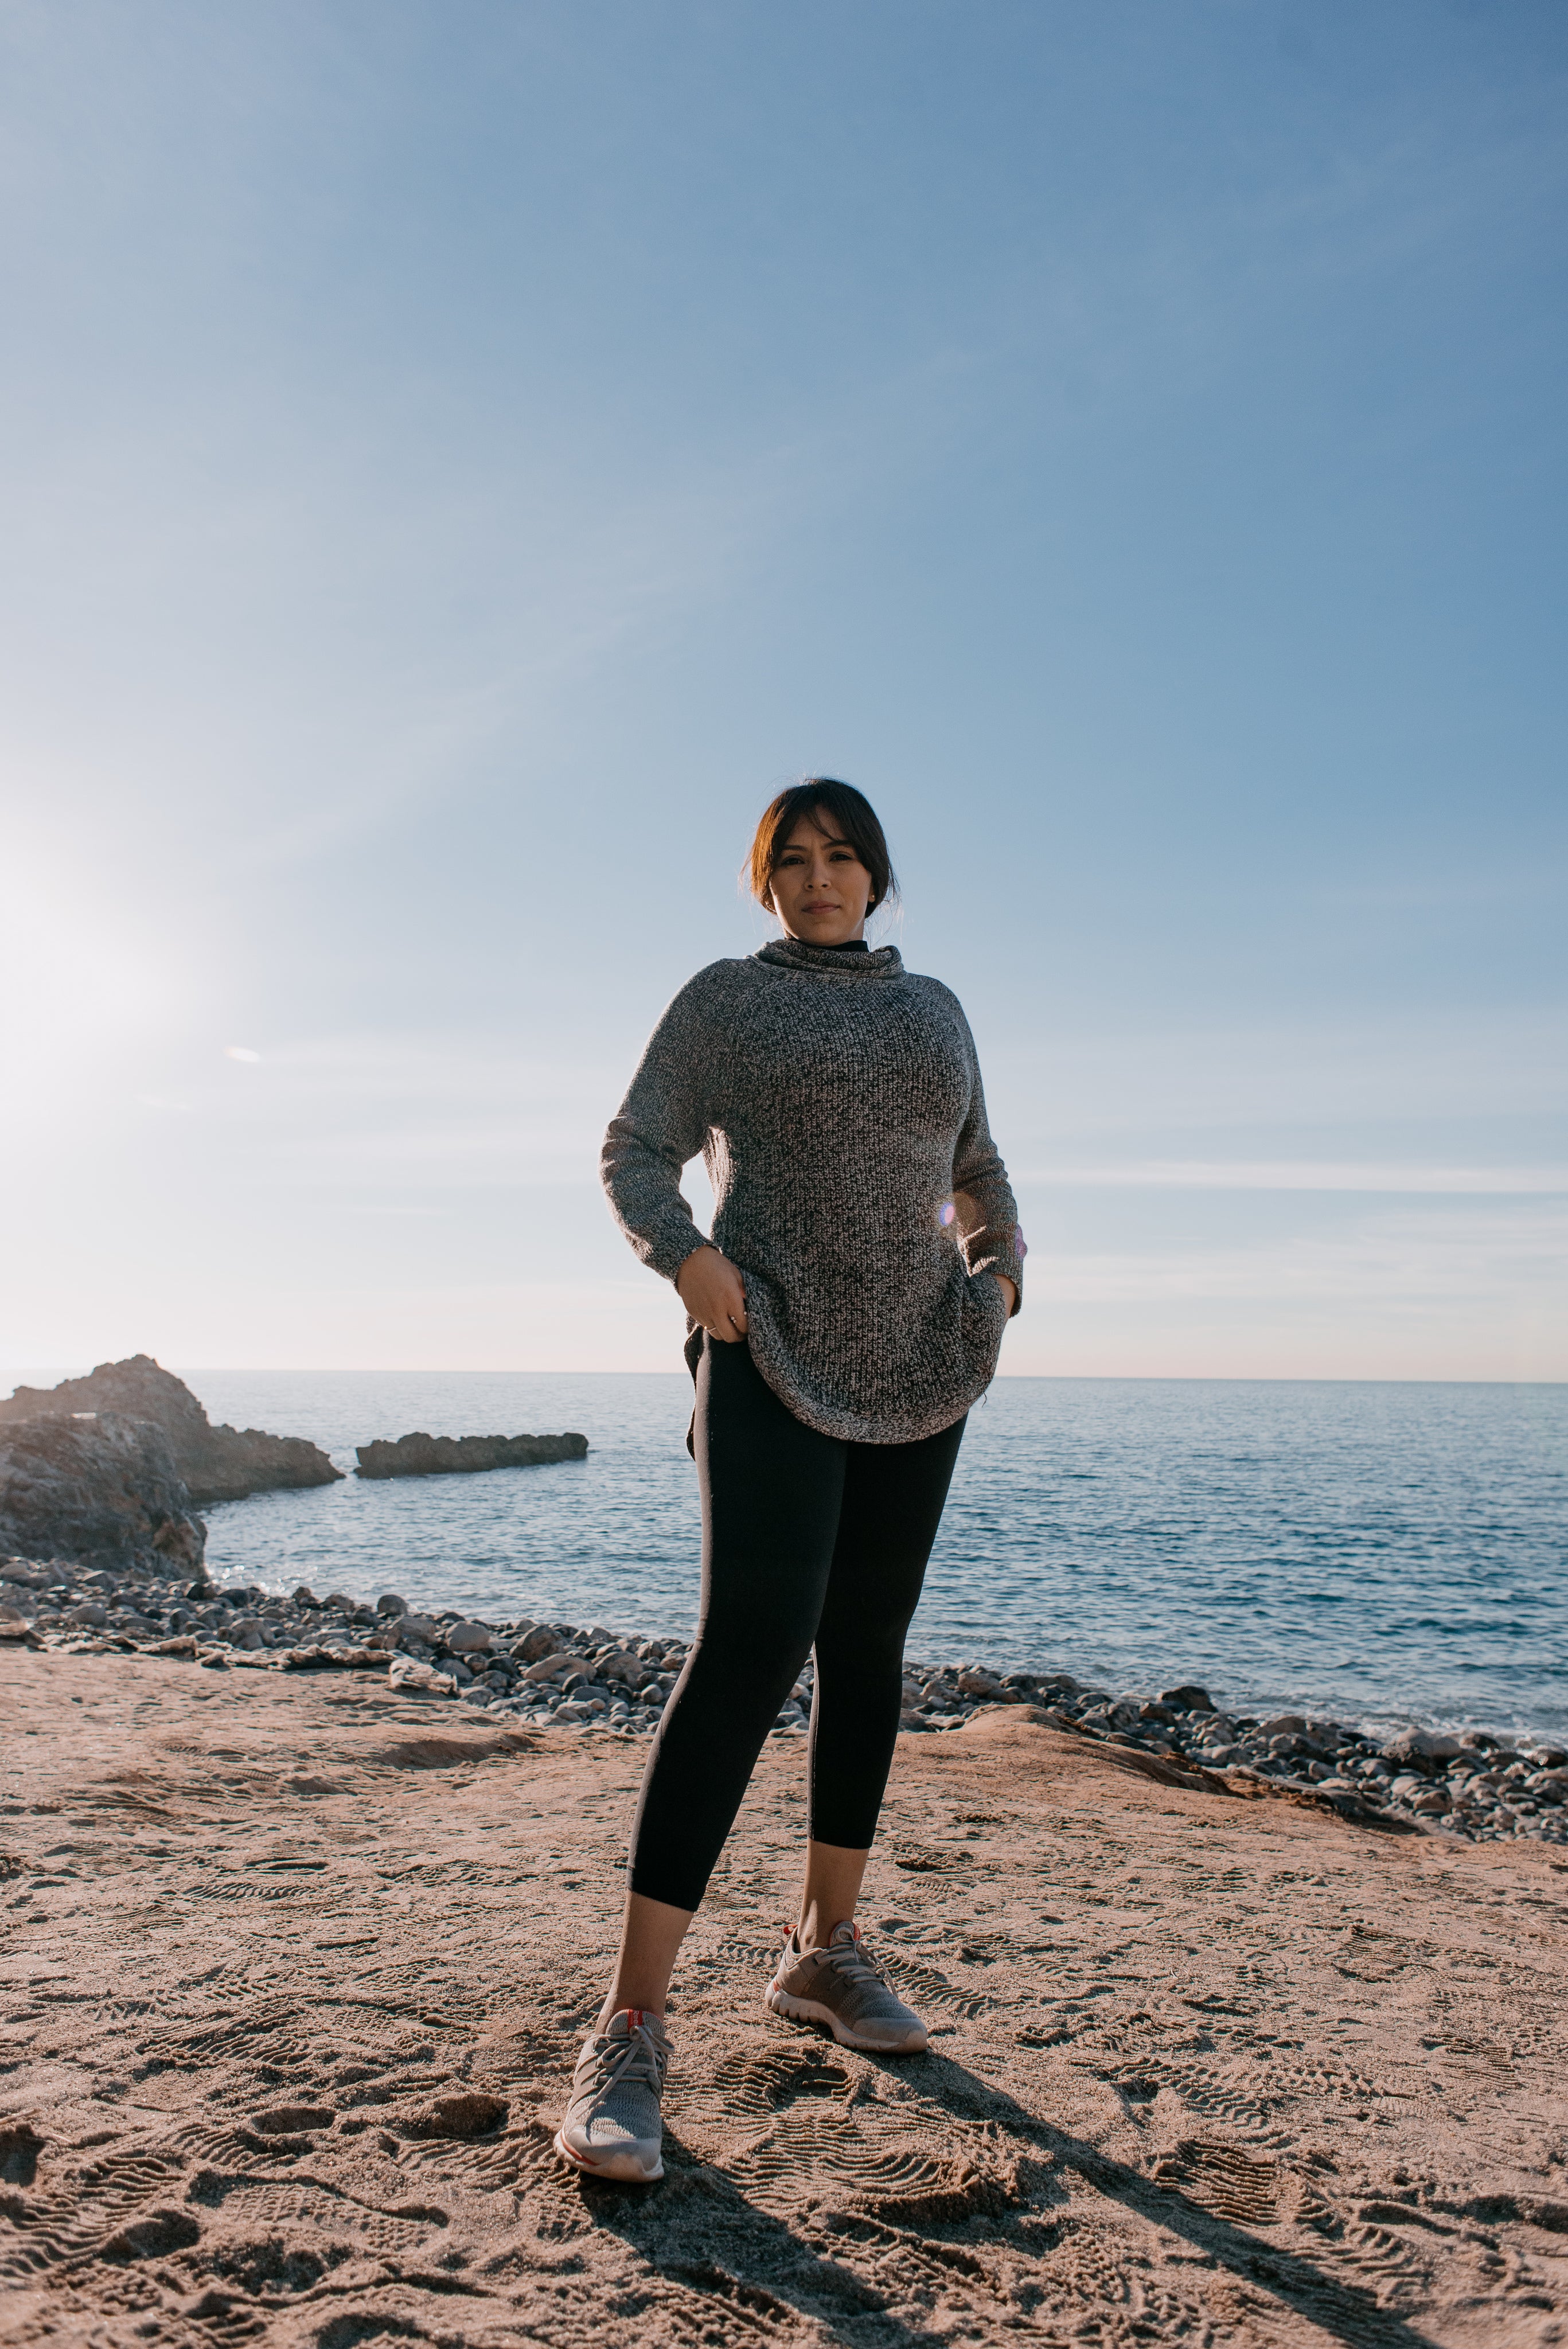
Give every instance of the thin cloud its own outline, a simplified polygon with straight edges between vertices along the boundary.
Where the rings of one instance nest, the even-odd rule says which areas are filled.
[[[1062,1164],[1023,1169],[1016,1174],[1017,1181],[1043,1186],[1086,1188],[1162,1188],[1208,1190],[1416,1194],[1441,1195],[1555,1195],[1568,1193],[1568,1166],[1450,1166],[1350,1162],[1152,1160],[1118,1164],[1076,1165]]]

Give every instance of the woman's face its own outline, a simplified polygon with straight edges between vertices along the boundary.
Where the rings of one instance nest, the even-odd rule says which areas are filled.
[[[801,817],[777,857],[771,882],[772,904],[787,936],[822,947],[838,947],[863,937],[873,878],[849,843],[833,833],[832,821],[825,810]]]

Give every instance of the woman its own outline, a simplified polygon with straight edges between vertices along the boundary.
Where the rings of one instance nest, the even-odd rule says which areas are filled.
[[[844,783],[816,778],[779,794],[762,819],[752,848],[749,880],[784,933],[750,957],[711,964],[682,988],[659,1021],[603,1148],[602,1172],[613,1211],[641,1261],[673,1282],[686,1307],[697,1401],[691,1438],[702,1491],[703,1558],[699,1631],[652,1747],[634,1829],[620,1959],[595,2030],[583,2048],[556,2147],[574,2165],[604,2178],[639,2181],[661,2176],[659,2104],[670,2049],[661,2021],[672,1966],[777,1713],[814,1647],[809,1838],[800,1915],[765,1996],[774,2012],[826,2024],[842,2044],[894,2054],[925,2047],[925,2027],[891,1991],[862,1945],[853,1919],[899,1723],[903,1650],[971,1404],[991,1381],[1006,1319],[1017,1309],[1023,1246],[1004,1169],[990,1138],[974,1045],[958,999],[937,980],[907,973],[896,947],[867,948],[865,920],[896,891],[882,828],[865,797]],[[679,1187],[682,1167],[701,1151],[717,1199],[711,1243],[702,1240]]]

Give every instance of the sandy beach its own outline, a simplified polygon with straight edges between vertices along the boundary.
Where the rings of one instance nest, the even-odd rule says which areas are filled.
[[[767,2015],[760,1999],[793,1900],[805,1756],[799,1739],[773,1741],[678,1980],[664,2183],[628,2193],[565,2175],[548,2143],[613,1936],[623,1837],[645,1747],[590,1727],[512,1730],[353,1676],[205,1671],[185,1661],[10,1651],[5,1657],[0,2242],[6,2339],[27,2344],[495,2344],[978,2341],[1535,2344],[1568,2341],[1568,1870],[1548,1847],[1375,1831],[1286,1795],[1245,1800],[1159,1782],[1115,1753],[999,1706],[945,1737],[904,1737],[862,1914],[869,1937],[934,2029],[930,2054],[898,2064],[861,2058]]]

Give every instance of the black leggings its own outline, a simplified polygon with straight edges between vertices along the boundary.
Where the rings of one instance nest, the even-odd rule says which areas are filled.
[[[860,1851],[872,1844],[901,1713],[902,1652],[963,1433],[964,1420],[923,1441],[897,1444],[852,1444],[818,1433],[795,1418],[762,1379],[745,1344],[706,1341],[698,1370],[694,1446],[701,1485],[703,1530],[701,1602],[697,1638],[655,1737],[632,1837],[630,1882],[635,1892],[684,1909],[698,1909],[769,1730],[815,1642],[815,1673],[810,1738],[810,1836],[824,1843]]]

